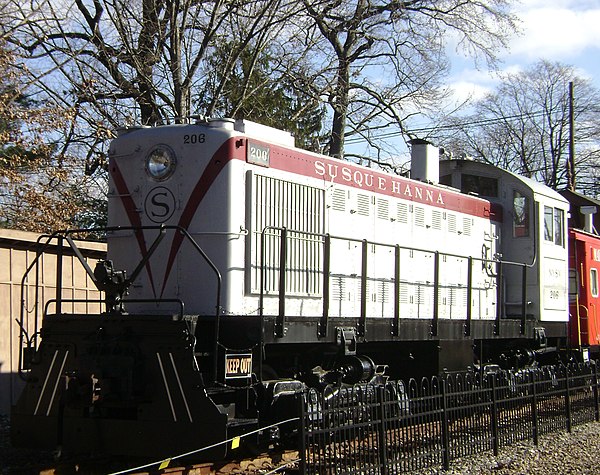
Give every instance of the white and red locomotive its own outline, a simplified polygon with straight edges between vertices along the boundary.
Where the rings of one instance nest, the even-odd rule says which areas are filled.
[[[172,455],[215,443],[286,416],[296,406],[290,402],[306,385],[351,384],[462,369],[471,364],[517,367],[555,357],[557,349],[566,348],[569,313],[568,285],[567,200],[546,186],[488,165],[462,160],[441,160],[438,149],[421,140],[412,143],[411,179],[297,149],[290,134],[247,121],[207,120],[194,124],[124,129],[110,146],[108,258],[92,275],[106,295],[107,311],[97,315],[72,315],[60,310],[44,316],[41,343],[28,364],[28,383],[12,413],[13,441],[19,445],[132,454]],[[207,457],[224,456],[225,444],[206,453]]]

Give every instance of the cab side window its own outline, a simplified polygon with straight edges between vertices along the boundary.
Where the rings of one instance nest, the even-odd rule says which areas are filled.
[[[553,223],[554,225],[553,209],[552,207],[544,206],[544,237],[545,241],[553,241]]]
[[[547,206],[544,206],[544,237],[545,241],[552,242],[559,246],[564,246],[564,210]]]
[[[513,237],[529,237],[530,206],[529,199],[518,191],[514,189],[513,198]]]
[[[495,178],[474,175],[463,173],[461,177],[461,191],[464,193],[474,193],[478,195],[489,197],[498,197],[498,180]]]
[[[556,245],[563,246],[564,244],[564,211],[560,209],[554,208],[554,241]]]

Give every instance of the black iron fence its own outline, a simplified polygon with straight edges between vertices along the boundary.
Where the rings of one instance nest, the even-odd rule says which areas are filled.
[[[312,390],[307,393],[302,406],[300,448],[301,474],[399,474],[427,468],[449,468],[453,459],[492,450],[497,455],[499,449],[524,440],[531,440],[537,445],[539,435],[561,431],[570,431],[574,425],[599,420],[598,379],[596,364],[549,367],[512,372],[453,374],[428,379],[392,382],[384,386],[361,385],[350,388],[329,389],[322,393]]]

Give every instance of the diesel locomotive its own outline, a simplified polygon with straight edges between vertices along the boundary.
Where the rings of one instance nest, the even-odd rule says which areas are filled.
[[[306,387],[383,382],[388,378],[402,378],[484,366],[519,367],[551,361],[574,342],[570,323],[568,201],[557,192],[530,179],[482,163],[451,159],[426,141],[413,140],[410,177],[297,149],[289,133],[244,120],[204,119],[195,123],[123,129],[110,146],[107,243],[109,255],[92,269],[82,257],[80,262],[104,296],[102,312],[66,312],[66,298],[59,293],[45,305],[39,337],[23,339],[22,374],[27,384],[11,415],[12,440],[17,446],[162,457],[210,446],[203,454],[206,458],[227,457],[228,445],[219,443],[293,416],[298,407],[296,400]],[[52,235],[77,255],[71,231]]]

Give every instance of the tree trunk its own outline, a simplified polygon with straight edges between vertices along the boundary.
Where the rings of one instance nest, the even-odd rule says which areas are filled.
[[[143,0],[142,5],[142,27],[139,35],[138,52],[139,56],[136,81],[140,92],[139,96],[135,99],[140,108],[141,122],[145,125],[154,125],[161,122],[161,118],[156,106],[154,90],[155,89],[153,73],[157,55],[156,50],[157,44],[159,40],[159,13],[163,6],[162,2],[153,0]]]
[[[344,143],[348,104],[350,82],[349,84],[349,63],[345,58],[341,58],[338,62],[337,78],[335,92],[329,100],[334,112],[331,134],[329,145],[329,155],[335,157],[342,159],[344,155]]]

